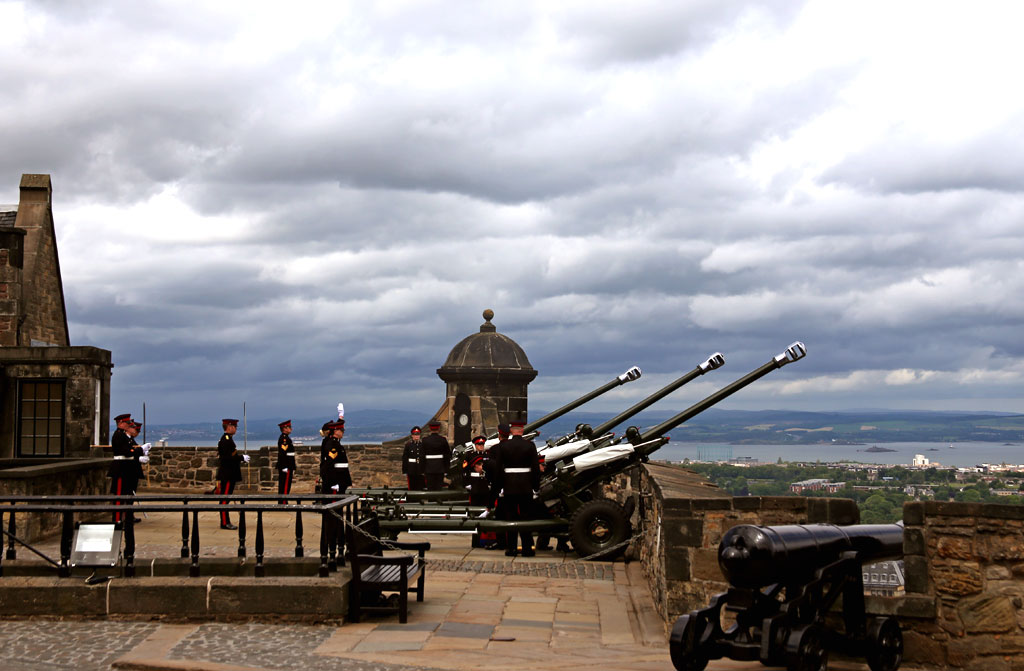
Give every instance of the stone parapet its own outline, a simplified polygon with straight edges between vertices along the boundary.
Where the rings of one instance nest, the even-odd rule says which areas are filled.
[[[145,487],[155,487],[208,490],[214,487],[218,461],[216,447],[158,447],[152,447],[144,481]],[[355,486],[380,487],[405,487],[405,479],[401,472],[402,447],[377,444],[345,444],[345,448]],[[255,450],[248,450],[251,462],[242,466],[241,490],[276,493],[278,476],[275,467],[277,446],[263,446]],[[317,478],[320,448],[318,444],[295,446],[297,470],[292,490],[298,493],[312,492]]]
[[[991,671],[1012,671],[1024,669],[1024,507],[1013,505],[945,502],[909,502],[904,505],[905,538],[904,543],[907,596],[935,603],[931,613],[900,612],[908,663],[934,668],[976,668]]]

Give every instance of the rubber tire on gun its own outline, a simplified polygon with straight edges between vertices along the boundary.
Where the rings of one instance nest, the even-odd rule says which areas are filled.
[[[902,662],[904,649],[902,633],[898,622],[895,618],[881,617],[873,620],[868,628],[867,641],[868,651],[866,657],[869,668],[873,671],[896,671]]]
[[[631,524],[623,508],[617,502],[607,499],[595,499],[585,503],[572,514],[569,524],[569,536],[573,547],[580,557],[589,557],[594,554],[593,560],[612,560],[623,554],[627,548],[627,544],[611,549],[629,539],[632,534]]]
[[[700,642],[703,632],[697,632],[696,617],[690,613],[679,617],[674,625],[670,635],[670,657],[674,667],[678,671],[703,671],[708,664],[709,658],[700,652]]]

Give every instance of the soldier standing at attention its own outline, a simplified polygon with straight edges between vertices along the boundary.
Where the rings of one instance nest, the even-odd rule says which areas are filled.
[[[287,420],[278,424],[281,433],[277,442],[277,460],[274,468],[278,471],[278,495],[289,495],[296,469],[295,449],[289,435],[292,431],[291,420]],[[283,498],[280,502],[283,506],[287,501]]]
[[[407,485],[409,490],[422,490],[424,486],[424,479],[422,469],[422,451],[421,430],[420,426],[414,426],[410,431],[410,440],[405,444],[402,459],[402,473],[407,476]]]
[[[239,453],[234,442],[233,437],[237,430],[238,419],[222,419],[222,427],[224,432],[218,443],[219,466],[217,472],[218,485],[215,494],[231,495],[234,491],[237,484],[241,479],[241,463],[249,461],[249,456]],[[225,509],[220,514],[220,528],[233,530],[238,528],[230,522],[229,512]],[[228,505],[228,500],[222,500],[221,505]]]
[[[344,435],[344,419],[329,424],[330,435],[325,442],[327,450],[324,461],[321,466],[321,476],[323,484],[323,493],[328,494],[343,495],[353,483],[351,476],[346,452],[340,442]],[[344,541],[341,522],[334,515],[327,514],[324,519],[330,560],[329,566],[336,568],[336,553],[343,554],[344,548]]]
[[[494,499],[490,489],[488,478],[489,455],[485,447],[486,437],[479,435],[472,439],[475,451],[467,456],[464,462],[464,481],[470,496],[470,505],[490,507],[493,503]]]
[[[446,438],[440,435],[441,422],[432,419],[428,424],[428,429],[432,433],[422,440],[423,471],[425,480],[425,488],[430,491],[444,489],[444,478],[451,461],[451,449]]]
[[[132,423],[131,414],[120,414],[114,420],[117,427],[111,438],[111,445],[113,453],[113,459],[107,474],[111,479],[110,494],[118,496],[129,494],[132,490],[128,488],[130,481],[130,476],[134,469],[131,440],[127,432]],[[122,513],[116,511],[113,515],[113,523],[121,522]],[[114,505],[121,505],[118,501]]]
[[[126,477],[125,492],[136,496],[139,483],[144,475],[142,464],[149,462],[148,452],[150,447],[148,443],[140,446],[135,439],[141,432],[142,424],[132,419],[125,431],[129,438],[131,449],[131,460]],[[141,522],[141,518],[133,517],[135,523]]]
[[[492,450],[492,460],[496,487],[499,492],[498,508],[497,513],[498,519],[509,521],[520,521],[530,519],[534,506],[534,498],[540,486],[540,472],[536,447],[532,442],[522,438],[525,422],[513,420],[510,424],[511,434],[509,440],[495,447],[500,449]],[[506,534],[506,556],[516,556],[517,534],[522,542],[522,556],[527,557],[536,556],[532,544],[532,535],[530,531],[523,530],[519,532],[511,531]]]

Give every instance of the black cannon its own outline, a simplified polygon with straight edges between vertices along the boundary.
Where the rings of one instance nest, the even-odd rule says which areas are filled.
[[[903,657],[903,640],[897,619],[888,617],[866,618],[862,569],[864,563],[900,558],[903,554],[903,528],[901,524],[835,526],[828,524],[765,527],[744,524],[731,529],[724,535],[718,550],[719,565],[731,588],[713,597],[708,607],[680,616],[673,628],[670,639],[671,660],[678,671],[701,671],[711,659],[757,660],[769,666],[785,666],[791,671],[825,671],[830,650],[865,659],[872,671],[897,671]],[[826,616],[841,597],[842,603],[838,625]],[[722,609],[735,613],[735,623],[723,630]]]

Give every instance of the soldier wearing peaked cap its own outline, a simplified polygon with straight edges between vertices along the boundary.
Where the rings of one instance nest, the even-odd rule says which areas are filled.
[[[321,474],[323,485],[323,493],[328,494],[343,495],[353,483],[346,453],[340,442],[344,435],[344,419],[327,424],[330,434],[325,440],[326,453],[321,466]],[[343,529],[340,521],[332,515],[324,516],[324,528],[327,539],[329,556],[329,566],[336,570],[336,555],[342,555],[344,551]]]
[[[534,444],[523,437],[524,422],[510,422],[511,436],[508,441],[498,446],[493,450],[492,459],[495,486],[499,493],[496,513],[498,518],[507,521],[519,521],[530,519],[534,508],[534,498],[540,486],[540,473],[537,450]],[[517,533],[513,531],[506,534],[506,556],[516,555],[517,534],[522,542],[522,553],[524,557],[534,556],[532,532],[523,530]]]
[[[241,463],[249,461],[249,456],[239,453],[232,437],[237,431],[238,419],[222,419],[222,427],[224,432],[218,443],[219,464],[217,474],[218,485],[214,493],[226,495],[230,495],[234,493],[237,484],[241,479]],[[220,514],[220,528],[225,529],[238,529],[230,521],[229,512],[225,509]],[[222,500],[221,505],[228,505],[228,500]]]
[[[424,478],[423,474],[421,430],[420,426],[414,426],[410,431],[410,440],[405,443],[402,458],[402,472],[407,478],[407,485],[410,490],[424,490]]]
[[[451,461],[451,448],[446,438],[440,435],[441,422],[433,420],[428,423],[429,435],[422,440],[422,463],[426,489],[431,491],[444,489],[444,478]]]
[[[275,465],[278,475],[278,495],[286,495],[290,492],[296,472],[296,458],[294,445],[290,437],[292,431],[291,420],[287,420],[278,424],[281,433],[277,442],[277,459]],[[286,504],[287,500],[281,499],[280,504]]]
[[[475,451],[467,455],[463,461],[463,474],[470,497],[470,505],[481,506],[492,506],[493,500],[488,479],[489,455],[486,446],[486,437],[479,435],[472,439]]]
[[[117,496],[123,496],[133,493],[130,487],[132,474],[134,473],[134,464],[132,452],[132,441],[126,430],[132,425],[131,414],[121,414],[114,418],[116,429],[111,437],[111,444],[113,457],[107,476],[111,478],[110,494]],[[122,513],[115,512],[112,519],[115,524],[122,521]]]

